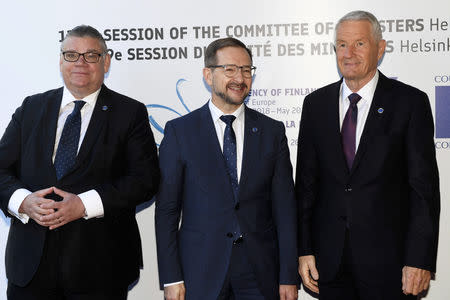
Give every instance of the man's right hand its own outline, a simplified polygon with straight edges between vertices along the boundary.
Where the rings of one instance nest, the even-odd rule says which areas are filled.
[[[172,285],[165,287],[164,288],[164,295],[166,300],[184,300],[185,298],[185,288],[184,283],[180,283],[178,284]]]
[[[318,284],[319,274],[316,267],[315,258],[313,255],[308,255],[304,256],[300,256],[299,259],[299,266],[298,270],[300,275],[301,276],[303,285],[310,290],[318,294],[319,292]]]
[[[33,220],[40,225],[45,226],[41,220],[42,217],[49,214],[54,213],[54,209],[47,209],[41,208],[41,205],[45,203],[50,203],[55,201],[50,199],[45,198],[46,195],[53,193],[53,187],[37,191],[29,195],[24,199],[19,208],[19,213],[24,213]]]

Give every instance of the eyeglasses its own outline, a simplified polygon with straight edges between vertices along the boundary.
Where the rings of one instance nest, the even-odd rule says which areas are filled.
[[[256,67],[254,66],[238,66],[234,64],[226,64],[224,65],[215,65],[207,66],[207,68],[223,68],[225,76],[230,77],[234,77],[237,73],[240,68],[243,77],[248,78],[252,78],[255,73]]]
[[[90,52],[80,53],[73,51],[65,51],[61,53],[63,56],[65,61],[70,62],[74,62],[78,61],[79,57],[82,56],[86,63],[96,63],[98,62],[100,58],[105,53]]]

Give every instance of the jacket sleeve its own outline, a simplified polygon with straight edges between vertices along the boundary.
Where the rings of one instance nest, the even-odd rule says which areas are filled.
[[[12,194],[18,189],[27,187],[17,178],[17,170],[20,164],[21,146],[21,141],[22,121],[27,99],[24,102],[15,112],[0,141],[0,202],[1,208],[6,216],[12,217],[8,211],[8,204]]]
[[[419,97],[411,97],[412,111],[406,137],[406,148],[408,171],[408,181],[410,189],[409,196],[409,221],[407,231],[405,250],[405,265],[425,269],[434,272],[436,269],[436,262],[439,228],[440,201],[438,168],[437,166],[434,142],[434,128],[432,115],[428,97],[421,91]]]
[[[318,165],[316,152],[314,146],[313,131],[313,118],[311,114],[311,99],[308,95],[304,101],[302,112],[298,141],[298,146],[296,172],[295,192],[298,203],[298,215],[299,219],[298,226],[298,242],[299,256],[309,255],[313,255],[311,222],[312,220],[312,211],[316,200],[318,180]]]
[[[184,166],[180,156],[180,146],[174,128],[169,121],[165,127],[163,140],[160,147],[160,158],[161,180],[159,191],[156,197],[155,224],[160,287],[162,290],[164,284],[182,281],[183,275],[179,255],[178,240],[177,240],[182,204],[183,179],[184,175]]]
[[[99,194],[103,203],[105,216],[116,216],[121,214],[124,209],[135,209],[136,205],[144,202],[150,200],[157,191],[160,176],[156,146],[153,135],[148,120],[147,110],[143,104],[139,104],[134,116],[130,124],[125,141],[119,141],[125,145],[125,149],[122,160],[125,164],[121,175],[109,182],[101,182],[94,187]]]

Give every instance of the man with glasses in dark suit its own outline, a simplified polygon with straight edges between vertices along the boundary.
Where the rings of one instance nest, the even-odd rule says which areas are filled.
[[[60,66],[64,87],[27,97],[14,114],[0,142],[0,202],[2,211],[12,219],[6,250],[6,273],[8,280],[8,300],[91,299],[126,300],[129,285],[137,279],[142,262],[141,243],[135,216],[135,206],[149,199],[156,193],[159,180],[159,170],[155,143],[148,121],[147,110],[142,103],[108,89],[103,83],[111,61],[104,39],[96,29],[90,26],[80,25],[71,30],[61,44]]]

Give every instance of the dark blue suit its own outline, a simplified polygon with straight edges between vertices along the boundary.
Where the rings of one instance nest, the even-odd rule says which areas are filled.
[[[274,299],[278,297],[279,284],[297,284],[296,205],[293,187],[292,170],[283,124],[245,107],[245,129],[241,177],[239,185],[239,208],[234,205],[233,190],[226,169],[225,162],[207,103],[201,108],[183,117],[167,122],[165,129],[165,135],[160,148],[160,164],[162,179],[156,202],[156,232],[160,281],[161,285],[184,280],[187,299],[216,299],[222,287],[229,264],[232,248],[232,238],[226,234],[233,231],[233,223],[237,220],[244,237],[244,246],[256,277],[260,290],[267,299]],[[179,222],[182,215],[182,223],[179,229]]]

